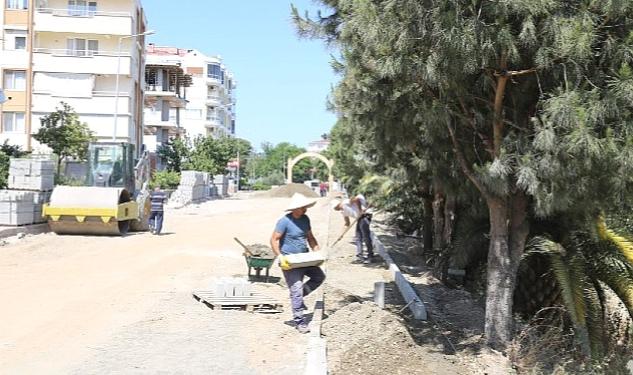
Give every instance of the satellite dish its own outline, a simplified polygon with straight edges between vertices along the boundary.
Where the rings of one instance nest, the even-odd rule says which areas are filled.
[[[6,103],[7,99],[5,95],[3,90],[1,88],[0,91],[0,104]]]

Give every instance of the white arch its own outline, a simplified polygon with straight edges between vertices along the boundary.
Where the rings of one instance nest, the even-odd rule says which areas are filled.
[[[328,168],[328,183],[330,188],[329,191],[331,191],[334,182],[332,172],[332,168],[334,164],[334,161],[327,158],[320,153],[312,152],[306,152],[299,155],[294,158],[288,158],[287,173],[287,182],[288,184],[292,183],[292,170],[295,165],[301,160],[307,157],[317,158],[325,163]]]

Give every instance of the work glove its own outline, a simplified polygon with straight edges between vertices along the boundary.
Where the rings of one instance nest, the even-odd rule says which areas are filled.
[[[282,270],[290,270],[291,268],[290,263],[289,265],[288,261],[284,255],[280,255],[279,258],[279,265]]]

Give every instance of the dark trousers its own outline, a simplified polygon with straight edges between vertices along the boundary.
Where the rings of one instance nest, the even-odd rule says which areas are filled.
[[[150,230],[152,230],[155,234],[159,234],[160,233],[162,229],[164,211],[151,211],[150,214],[149,218],[149,222]]]
[[[371,236],[370,225],[371,220],[369,216],[364,215],[357,221],[356,228],[356,235],[355,239],[356,251],[356,257],[361,258],[373,257],[373,244]],[[367,250],[367,255],[363,257],[363,242],[366,246]]]
[[[304,319],[303,313],[305,305],[304,306],[303,298],[319,287],[325,279],[325,275],[321,268],[315,266],[309,267],[298,268],[282,271],[290,292],[290,298],[292,309],[294,322],[298,325],[304,325],[307,323]],[[303,284],[303,280],[305,276],[310,277],[308,281]]]

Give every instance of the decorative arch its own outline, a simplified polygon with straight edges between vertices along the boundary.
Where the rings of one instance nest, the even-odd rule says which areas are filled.
[[[308,157],[315,158],[319,159],[325,163],[328,169],[328,183],[329,187],[328,194],[330,192],[334,182],[332,172],[332,168],[334,164],[334,161],[327,158],[320,153],[312,152],[306,152],[299,155],[294,158],[288,158],[287,173],[287,182],[288,184],[292,183],[292,170],[295,165],[301,160]]]

